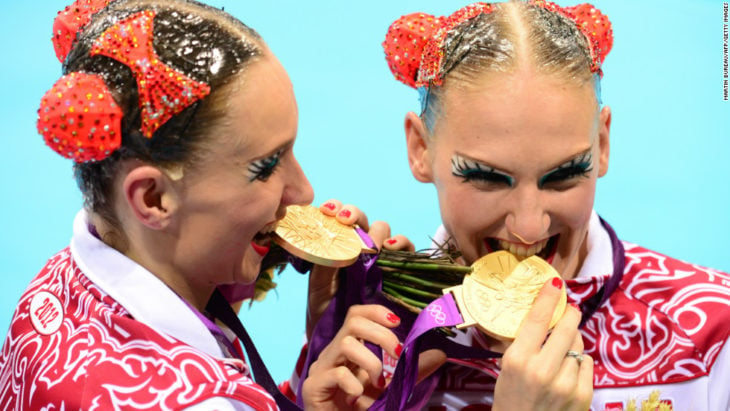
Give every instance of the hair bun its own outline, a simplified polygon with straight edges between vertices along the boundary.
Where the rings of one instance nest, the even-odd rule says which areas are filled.
[[[612,48],[613,42],[613,34],[612,25],[607,16],[602,13],[599,9],[588,3],[562,8],[575,22],[577,26],[584,34],[587,38],[590,44],[590,50],[593,61],[592,71],[596,71],[600,72],[600,68],[607,55]]]
[[[390,69],[396,79],[411,87],[416,88],[416,80],[422,57],[423,47],[436,30],[440,29],[440,18],[424,13],[414,13],[404,16],[393,22],[387,31],[385,41],[382,43]]]
[[[122,111],[116,103],[102,78],[96,75],[77,72],[73,72],[60,78],[42,99],[38,115],[37,130],[44,138],[46,144],[59,154],[78,163],[102,160],[121,145],[121,127]]]
[[[71,49],[76,38],[78,31],[84,27],[89,22],[92,15],[107,6],[110,0],[77,0],[72,4],[59,12],[54,20],[52,41],[56,55],[60,62],[63,63]]]

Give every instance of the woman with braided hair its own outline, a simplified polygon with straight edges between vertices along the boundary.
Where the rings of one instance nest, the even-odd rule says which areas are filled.
[[[548,1],[534,0],[525,2],[475,3],[443,18],[415,12],[393,22],[383,44],[390,69],[398,80],[419,91],[422,112],[406,114],[405,130],[410,168],[417,181],[433,183],[437,191],[443,224],[438,230],[434,242],[450,244],[461,252],[464,263],[470,264],[489,252],[506,249],[521,259],[535,254],[549,261],[565,280],[569,303],[578,304],[582,315],[573,322],[582,336],[583,366],[594,360],[592,410],[627,409],[632,401],[652,399],[658,408],[724,410],[730,408],[728,382],[730,297],[729,274],[686,263],[619,240],[609,225],[593,211],[596,183],[608,170],[611,111],[601,100],[601,65],[611,49],[614,35],[608,18],[590,4],[564,8]],[[492,404],[492,393],[511,386],[507,374],[516,368],[533,369],[536,382],[560,376],[545,366],[549,344],[537,339],[531,347],[519,335],[500,360],[453,360],[440,369],[440,383],[434,388],[424,409],[471,409],[469,405]],[[469,344],[500,350],[496,341],[472,331],[460,337]],[[530,400],[533,391],[527,390],[523,399]],[[564,361],[576,362],[569,354]]]
[[[0,357],[0,408],[5,410],[76,409],[135,409],[244,410],[299,409],[276,388],[248,336],[218,286],[229,284],[252,285],[270,248],[270,230],[285,216],[287,205],[311,203],[313,192],[292,151],[297,133],[298,111],[289,77],[259,34],[221,10],[188,0],[79,0],[59,13],[53,25],[53,43],[64,74],[43,97],[38,114],[38,129],[46,144],[61,156],[71,159],[86,206],[75,217],[71,244],[51,258],[19,299]],[[376,343],[395,356],[399,341],[388,330],[400,321],[385,307],[371,307],[351,313],[365,327],[341,330],[344,335]],[[303,401],[309,407],[332,407],[345,398],[328,396],[335,384],[320,378]],[[350,207],[338,220],[368,228],[363,215]]]
[[[472,410],[477,409],[587,409],[596,410],[659,409],[727,410],[730,406],[728,389],[730,277],[727,273],[689,264],[619,240],[611,227],[593,209],[597,179],[607,174],[612,110],[601,101],[602,64],[614,43],[609,19],[589,3],[565,8],[545,0],[474,3],[443,17],[418,12],[401,17],[390,26],[383,45],[389,66],[395,78],[418,91],[422,110],[405,115],[405,132],[410,170],[418,181],[435,185],[443,224],[436,232],[433,244],[469,266],[495,251],[508,251],[520,261],[535,255],[548,262],[562,278],[569,305],[560,323],[549,334],[547,321],[558,298],[538,300],[512,341],[468,328],[447,339],[425,330],[441,325],[462,325],[464,311],[451,290],[427,304],[410,329],[395,328],[405,348],[397,361],[382,353],[383,361],[392,365],[389,389],[375,403],[376,409]],[[316,359],[315,342],[328,340],[324,325],[312,335],[309,358]],[[415,373],[426,361],[435,372],[428,377]],[[323,312],[321,324],[331,324],[336,307]],[[335,295],[335,301],[353,296],[351,288]],[[440,351],[443,365],[434,367]],[[554,290],[544,287],[541,298]]]

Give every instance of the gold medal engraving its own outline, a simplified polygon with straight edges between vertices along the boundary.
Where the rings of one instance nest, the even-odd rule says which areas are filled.
[[[473,270],[471,274],[465,276],[463,285],[449,288],[443,291],[453,293],[465,322],[456,328],[476,326],[485,333],[500,340],[511,340],[515,338],[518,329],[544,283],[559,275],[549,263],[534,255],[520,262],[508,251],[500,251],[484,256],[472,265]],[[554,311],[550,324],[550,329],[555,325],[564,312],[567,300],[564,288],[560,300]]]
[[[341,224],[333,217],[324,215],[319,209],[313,206],[299,206],[293,205],[287,207],[287,215],[276,225],[274,241],[290,253],[305,260],[319,265],[335,267],[342,267],[350,265],[355,262],[361,252],[375,252],[365,245],[353,226]]]

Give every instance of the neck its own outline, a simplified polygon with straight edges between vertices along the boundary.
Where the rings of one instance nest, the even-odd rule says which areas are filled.
[[[208,301],[214,290],[215,285],[195,280],[201,277],[187,272],[182,267],[175,263],[176,243],[174,237],[163,231],[153,230],[138,226],[128,228],[126,234],[129,246],[121,252],[154,275],[164,283],[181,298],[200,311],[204,311]]]

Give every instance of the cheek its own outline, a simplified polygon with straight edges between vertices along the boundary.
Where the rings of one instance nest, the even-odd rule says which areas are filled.
[[[479,237],[500,219],[500,212],[494,205],[499,203],[496,193],[492,193],[479,191],[455,178],[451,178],[444,181],[436,182],[442,219],[446,228],[457,240],[461,244],[475,237]]]
[[[574,230],[580,230],[586,227],[590,218],[593,208],[595,196],[595,179],[566,193],[566,196],[558,201],[558,206],[556,207],[559,211],[558,215],[563,225],[566,225]]]

